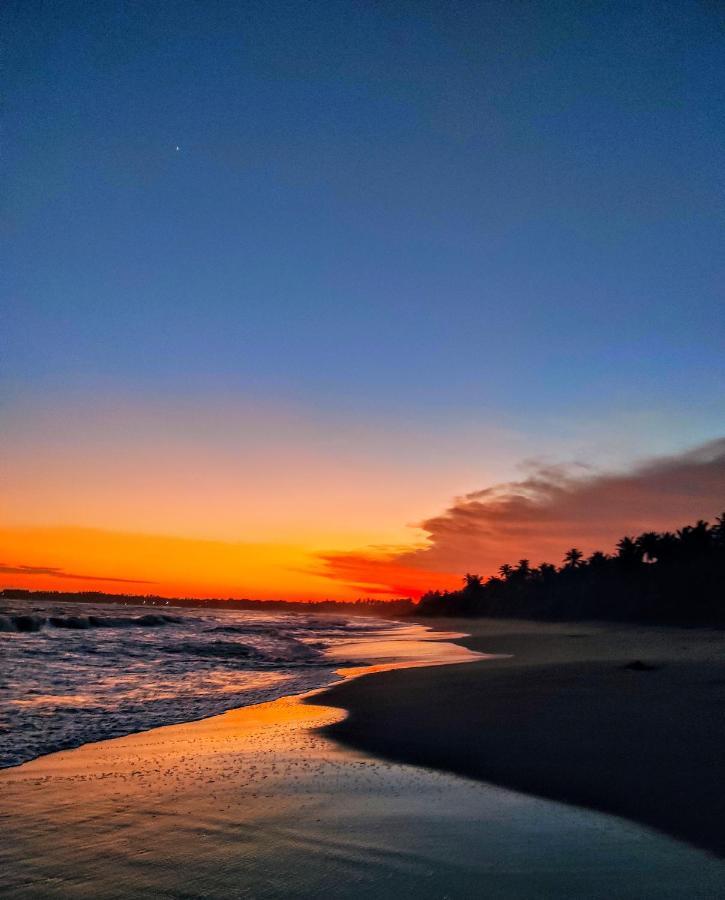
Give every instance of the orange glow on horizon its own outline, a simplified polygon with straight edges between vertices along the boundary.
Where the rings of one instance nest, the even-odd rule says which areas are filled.
[[[382,549],[366,551],[339,552],[320,554],[320,559],[324,562],[326,574],[336,582],[352,585],[360,596],[389,596],[418,598],[428,590],[450,590],[460,586],[461,578],[458,574],[414,567],[397,561],[401,548],[387,550]]]
[[[363,596],[377,596],[381,599],[408,596],[416,597],[432,586],[455,586],[457,578],[400,566],[388,559],[362,553],[321,553],[317,548],[284,544],[231,542],[118,532],[76,527],[0,528],[0,541],[3,551],[0,567],[1,585],[35,590],[94,591],[127,594],[157,594],[163,596],[306,600],[353,600]]]
[[[84,590],[191,597],[239,597],[299,600],[416,597],[429,588],[458,586],[460,579],[447,562],[434,566],[395,559],[427,547],[426,532],[415,524],[420,514],[441,509],[457,491],[479,480],[483,447],[490,473],[508,464],[501,449],[510,438],[480,424],[417,431],[405,420],[335,415],[252,397],[109,394],[79,393],[69,396],[34,396],[4,419],[3,511],[0,526],[0,587],[79,591]]]

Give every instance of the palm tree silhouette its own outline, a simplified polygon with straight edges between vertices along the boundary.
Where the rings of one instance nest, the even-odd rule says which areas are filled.
[[[693,526],[687,526],[677,531],[677,535],[679,539],[682,550],[687,557],[694,558],[698,557],[706,553],[710,546],[711,542],[711,536],[709,527],[707,522],[700,520]]]
[[[609,561],[609,557],[601,551],[594,551],[587,560],[588,565],[593,568],[603,567]]]
[[[644,556],[649,562],[653,562],[657,560],[659,556],[661,541],[661,535],[653,530],[642,534],[637,538],[635,543]]]
[[[565,553],[564,560],[565,568],[570,569],[574,569],[578,568],[582,565],[583,555],[582,551],[581,551],[576,548],[572,548]]]
[[[467,573],[462,590],[427,593],[421,601],[423,614],[482,616],[528,615],[537,618],[611,619],[617,621],[630,621],[716,625],[725,625],[725,516],[724,512],[712,527],[703,520],[684,526],[675,533],[650,531],[621,538],[615,556],[594,550],[585,562],[581,549],[573,547],[567,551],[559,568],[546,562],[533,569],[528,559],[520,559],[516,565],[502,564],[498,574],[484,581],[479,575]]]
[[[716,547],[723,549],[725,549],[725,512],[716,518],[716,523],[713,527],[711,533],[713,541]]]
[[[643,554],[636,540],[628,536],[624,536],[617,544],[618,557],[622,563],[630,565],[641,563]]]

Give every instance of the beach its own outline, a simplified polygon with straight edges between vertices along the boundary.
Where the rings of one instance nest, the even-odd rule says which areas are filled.
[[[692,843],[722,857],[725,853],[725,715],[725,635],[719,631],[628,626],[526,623],[490,620],[440,620],[435,624],[474,632],[459,642],[472,649],[500,657],[454,668],[401,671],[341,684],[324,695],[327,703],[344,708],[349,714],[327,730],[335,739],[388,758],[453,772],[539,796],[621,815]]]
[[[8,245],[0,297],[0,900],[725,900],[725,321],[723,299],[725,0],[407,0],[100,0],[5,0],[0,6],[3,36],[3,234]]]
[[[458,622],[447,622],[439,640],[406,641],[399,660],[390,639],[364,649],[369,665],[347,666],[348,679],[336,687],[249,706],[195,722],[172,725],[55,753],[0,772],[2,897],[172,898],[295,897],[377,898],[382,897],[522,898],[529,897],[719,897],[725,865],[710,852],[632,821],[545,798],[544,789],[492,785],[494,773],[475,768],[487,745],[479,730],[501,734],[491,747],[511,746],[509,770],[536,771],[538,763],[517,746],[525,716],[520,677],[542,681],[542,668],[611,666],[611,660],[599,658],[597,629],[554,626],[476,625],[476,636],[457,638]],[[689,663],[710,679],[720,638],[691,634]],[[621,671],[618,661],[613,673],[620,678],[649,678],[667,670]],[[576,774],[561,736],[559,770]],[[653,640],[651,658],[661,660],[671,635]],[[355,661],[353,645],[334,648],[342,659]],[[483,695],[498,699],[497,715],[482,702]],[[478,659],[464,645],[478,653],[517,654]],[[631,632],[624,659],[641,638]],[[547,739],[542,732],[534,743],[541,748]]]

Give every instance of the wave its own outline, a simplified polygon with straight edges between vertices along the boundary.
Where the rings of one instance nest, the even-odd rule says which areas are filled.
[[[46,626],[65,629],[80,630],[95,628],[156,627],[164,626],[168,624],[179,624],[183,622],[182,618],[166,614],[147,614],[139,616],[100,616],[96,615],[80,616],[76,615],[60,616],[44,616],[27,614],[0,615],[0,632],[18,632],[22,633],[37,632]]]
[[[184,641],[167,645],[162,648],[165,653],[193,656],[209,659],[250,662],[256,665],[265,664],[277,666],[292,666],[309,664],[320,665],[339,665],[339,662],[325,658],[322,651],[326,645],[319,643],[314,647],[295,639],[287,637],[283,643],[275,648],[265,650],[239,641]]]
[[[216,714],[232,709],[328,685],[338,677],[334,671],[345,664],[339,652],[328,652],[353,640],[366,641],[397,627],[388,623],[328,616],[278,612],[267,614],[225,610],[194,610],[51,603],[0,607],[0,769],[49,752],[86,742]]]

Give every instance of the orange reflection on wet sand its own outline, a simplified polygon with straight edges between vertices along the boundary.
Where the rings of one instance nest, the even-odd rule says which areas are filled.
[[[321,847],[330,842],[340,802],[349,807],[350,790],[364,798],[371,791],[366,779],[389,765],[337,745],[316,731],[343,718],[344,711],[312,702],[319,691],[235,710],[205,720],[160,728],[56,753],[0,773],[5,840],[0,845],[0,859],[9,896],[118,896],[117,884],[124,883],[124,896],[177,895],[180,874],[193,858],[197,886],[219,884],[219,866],[233,861],[239,879],[259,879],[266,866],[273,868],[281,856],[297,858],[302,843],[316,833]],[[462,647],[428,639],[433,636],[419,626],[411,626],[409,640],[341,644],[336,652],[345,661],[372,654],[377,664],[341,669],[343,677],[411,665],[478,658]],[[414,633],[427,639],[414,641]]]

